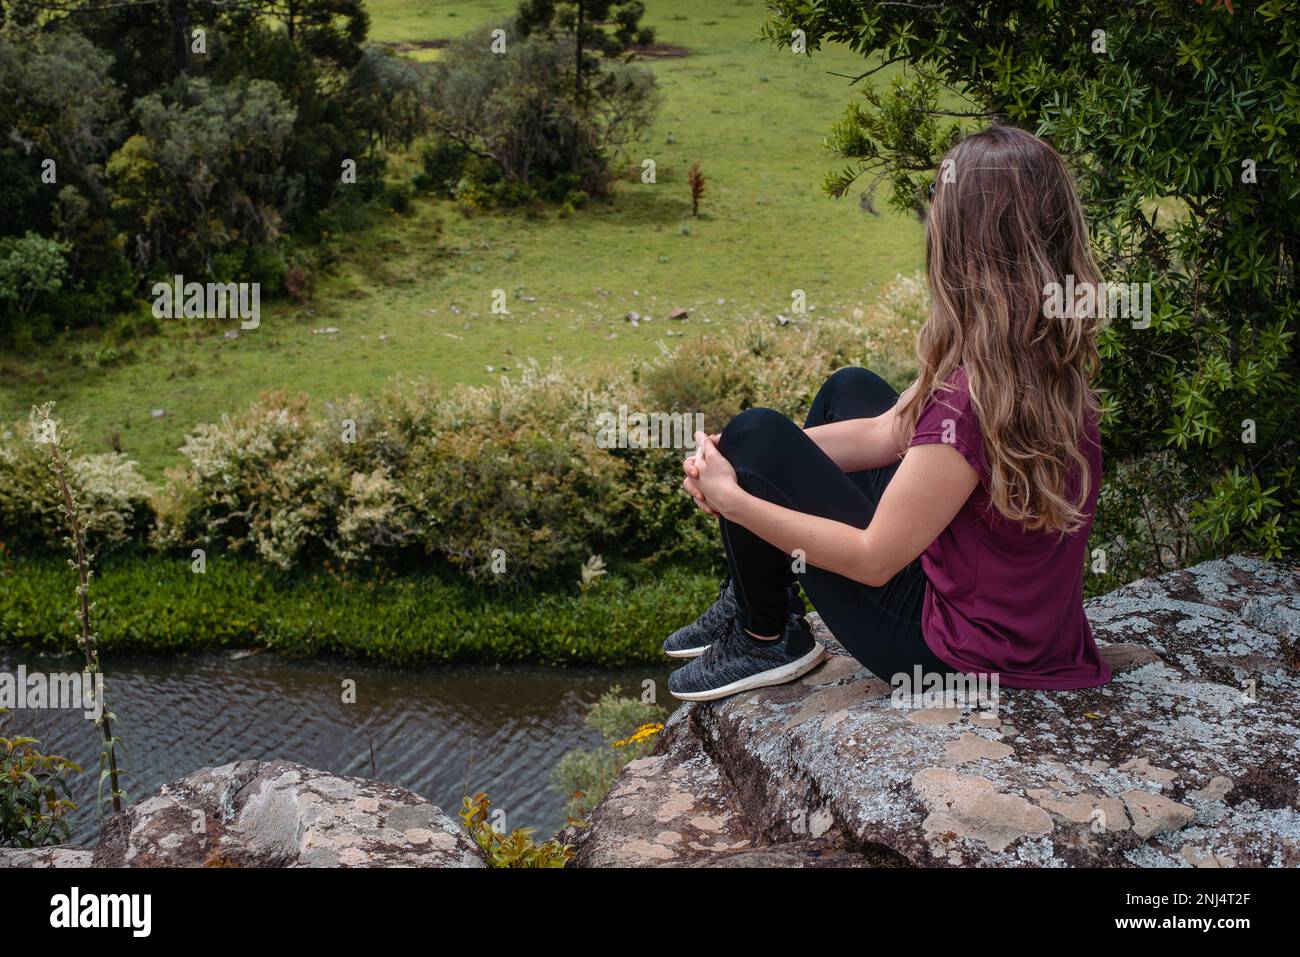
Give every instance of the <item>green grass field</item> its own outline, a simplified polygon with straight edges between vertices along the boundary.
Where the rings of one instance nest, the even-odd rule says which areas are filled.
[[[101,344],[91,338],[0,361],[0,415],[19,419],[33,403],[54,398],[58,414],[76,428],[80,451],[106,450],[112,436],[153,475],[181,459],[176,451],[193,425],[241,408],[262,391],[286,387],[322,399],[371,391],[392,376],[425,377],[439,384],[482,383],[512,372],[528,358],[593,367],[651,357],[664,346],[689,348],[690,338],[744,319],[789,313],[792,289],[805,289],[812,317],[840,314],[870,300],[894,275],[919,269],[923,252],[921,224],[889,214],[872,218],[852,199],[834,203],[819,191],[823,173],[837,164],[821,141],[854,92],[842,74],[861,72],[862,60],[843,48],[805,59],[756,40],[765,12],[759,0],[648,0],[646,19],[660,42],[685,48],[688,55],[650,60],[666,97],[654,130],[629,159],[612,200],[591,204],[572,217],[529,220],[516,213],[463,218],[449,202],[419,198],[410,213],[334,238],[345,265],[319,283],[315,301],[304,307],[282,302],[263,308],[261,328],[227,340],[224,326],[169,320],[162,334],[131,343],[125,361],[102,366],[93,359]],[[512,12],[514,3],[371,0],[372,36],[426,58],[438,52],[426,42],[447,39]],[[698,160],[708,180],[700,217],[691,217],[685,171]],[[657,183],[643,185],[637,173],[647,157],[657,164]],[[505,290],[511,315],[490,314],[495,289]],[[394,157],[393,175],[410,176],[414,158]],[[634,329],[622,319],[629,309],[654,318]],[[665,316],[675,305],[690,309],[690,320],[670,323]],[[79,349],[89,360],[73,367],[64,357]]]

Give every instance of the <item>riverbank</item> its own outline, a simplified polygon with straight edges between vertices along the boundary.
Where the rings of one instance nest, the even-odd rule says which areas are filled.
[[[409,667],[458,663],[580,665],[608,668],[662,662],[662,638],[707,606],[716,594],[717,576],[675,568],[614,570],[586,591],[561,594],[510,594],[423,574],[369,578],[337,576],[327,571],[280,573],[247,559],[210,557],[204,574],[193,573],[188,560],[158,556],[109,556],[99,563],[92,583],[93,619],[104,656],[189,653],[256,648],[292,658],[338,657]],[[75,576],[61,556],[0,558],[0,642],[30,651],[72,654],[71,619],[75,598]]]
[[[570,750],[597,751],[606,748],[600,734],[585,722],[590,709],[613,685],[638,698],[649,680],[663,705],[675,704],[664,689],[671,661],[620,669],[569,667],[463,665],[396,669],[377,664],[329,659],[292,661],[272,654],[245,656],[218,654],[132,656],[104,655],[107,694],[117,718],[113,729],[123,737],[127,795],[133,802],[202,767],[246,760],[286,760],[342,775],[376,779],[411,789],[454,814],[464,796],[484,791],[507,816],[509,827],[534,827],[541,838],[564,826],[569,793],[552,779],[553,770]],[[84,769],[68,778],[78,808],[69,814],[70,841],[93,845],[101,827],[96,810],[100,746],[95,729],[76,708],[25,708],[0,717],[0,735],[23,734],[39,739],[42,752],[65,755]],[[56,669],[28,653],[0,646],[0,673]]]

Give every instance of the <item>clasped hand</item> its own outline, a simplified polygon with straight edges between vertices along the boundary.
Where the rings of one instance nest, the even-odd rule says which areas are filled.
[[[725,516],[734,502],[740,490],[734,470],[718,448],[719,434],[709,435],[701,431],[694,434],[697,445],[697,451],[683,461],[683,487],[693,498],[700,509],[710,515]]]

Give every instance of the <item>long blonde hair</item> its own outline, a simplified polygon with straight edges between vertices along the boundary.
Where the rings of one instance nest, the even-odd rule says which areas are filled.
[[[1018,128],[997,125],[961,140],[944,157],[927,222],[926,265],[933,306],[917,341],[918,386],[898,410],[898,429],[909,441],[922,408],[933,395],[941,402],[948,378],[958,366],[964,369],[983,437],[991,504],[1000,514],[1027,529],[1070,533],[1080,528],[1093,480],[1082,445],[1088,420],[1098,414],[1098,397],[1091,384],[1098,365],[1096,339],[1103,310],[1066,307],[1064,316],[1049,316],[1043,305],[1050,284],[1100,287],[1083,212],[1069,169],[1051,145]],[[1070,474],[1077,466],[1079,483],[1070,488]]]

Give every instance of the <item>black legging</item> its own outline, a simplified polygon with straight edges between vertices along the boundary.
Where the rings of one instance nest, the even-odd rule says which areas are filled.
[[[749,493],[794,510],[866,528],[898,464],[846,474],[792,420],[769,408],[750,408],[732,419],[721,434],[720,448],[737,472],[739,484]],[[887,681],[897,673],[911,674],[917,664],[928,674],[952,671],[930,651],[921,634],[921,614],[927,581],[917,558],[881,587],[872,587],[810,565],[797,576],[827,627],[852,655],[877,676]],[[794,575],[791,557],[737,524],[722,520],[720,524],[743,626],[759,636],[780,634],[787,612],[787,587]],[[820,389],[807,416],[806,428],[837,421],[882,415],[898,401],[899,396],[882,378],[862,368],[843,368],[831,376]]]

